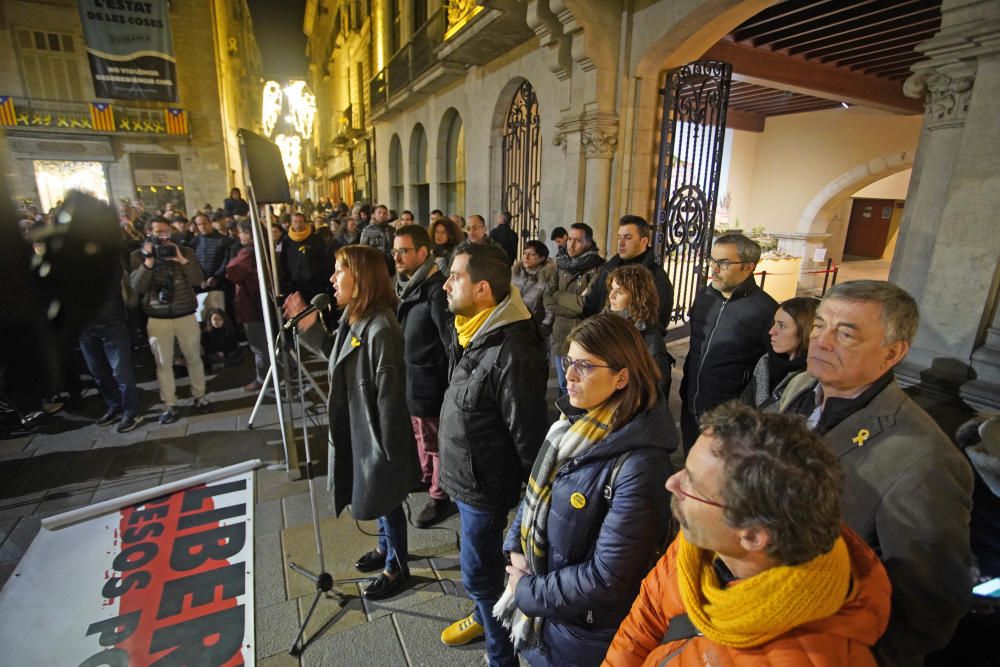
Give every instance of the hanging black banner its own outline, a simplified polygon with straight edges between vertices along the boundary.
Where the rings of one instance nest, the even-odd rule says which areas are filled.
[[[167,0],[79,0],[81,19],[96,96],[102,98],[176,101],[176,67],[169,21]]]

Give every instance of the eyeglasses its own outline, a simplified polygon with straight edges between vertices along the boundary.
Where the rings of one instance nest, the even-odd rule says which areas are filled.
[[[738,265],[748,263],[743,261],[734,261],[726,259],[718,260],[708,256],[707,260],[710,266],[716,267],[721,270],[727,270],[730,266],[734,265]]]
[[[396,248],[390,250],[392,257],[396,258],[400,258],[405,256],[406,254],[415,250],[414,248],[403,248],[395,249]]]
[[[703,498],[699,496],[693,495],[687,492],[683,489],[683,485],[679,480],[676,486],[676,493],[682,497],[716,507],[725,509],[725,505],[721,503]],[[683,478],[687,478],[686,469],[681,469],[678,474],[682,474]]]
[[[562,356],[560,360],[564,373],[568,373],[571,367],[581,379],[586,378],[593,369],[598,368],[604,368],[611,369],[614,367],[607,365],[601,365],[593,364],[585,360],[573,359],[568,356]]]

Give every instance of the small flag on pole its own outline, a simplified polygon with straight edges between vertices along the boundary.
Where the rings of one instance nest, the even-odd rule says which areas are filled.
[[[186,110],[174,108],[168,108],[165,110],[166,130],[168,134],[177,135],[187,135],[189,132]]]
[[[109,103],[93,102],[90,105],[90,112],[93,128],[100,131],[116,131],[115,121],[111,105]]]
[[[13,126],[17,124],[17,120],[12,98],[8,96],[0,96],[0,124]]]

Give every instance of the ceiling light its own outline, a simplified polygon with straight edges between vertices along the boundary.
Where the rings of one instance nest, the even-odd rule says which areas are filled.
[[[843,102],[843,100],[840,104],[844,109],[848,109],[849,108],[849,104],[847,102]]]

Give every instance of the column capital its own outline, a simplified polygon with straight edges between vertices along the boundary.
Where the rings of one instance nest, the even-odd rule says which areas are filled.
[[[974,68],[963,68],[964,71],[945,73],[935,68],[921,69],[906,79],[903,86],[904,94],[913,98],[924,96],[928,130],[933,130],[964,125],[975,80]]]
[[[617,127],[590,127],[583,129],[581,136],[581,143],[584,149],[585,158],[597,158],[608,159],[612,158],[618,144]]]

